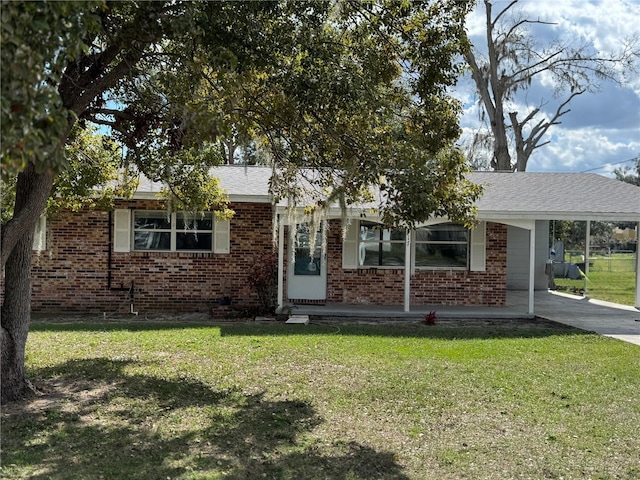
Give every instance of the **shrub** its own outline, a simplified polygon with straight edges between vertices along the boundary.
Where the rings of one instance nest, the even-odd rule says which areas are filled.
[[[277,306],[277,284],[278,280],[277,275],[277,254],[273,252],[255,255],[249,268],[249,272],[247,280],[258,296],[259,305],[262,313],[274,313]]]
[[[423,323],[427,325],[434,325],[436,322],[436,311],[432,311],[427,314],[426,314],[424,318]]]

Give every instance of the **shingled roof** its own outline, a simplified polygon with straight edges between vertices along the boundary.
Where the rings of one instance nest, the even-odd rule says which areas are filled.
[[[211,175],[219,179],[221,187],[226,190],[231,201],[242,202],[267,203],[271,203],[272,198],[269,192],[269,183],[272,173],[271,167],[256,166],[229,165],[212,168]],[[153,198],[162,190],[162,183],[152,181],[141,175],[139,187],[136,192],[136,197],[141,198]]]
[[[593,220],[616,221],[640,221],[640,187],[592,173],[474,172],[468,175],[470,180],[484,187],[483,195],[477,202],[480,219],[506,220],[513,219],[546,220]],[[270,202],[269,183],[272,173],[271,167],[251,166],[224,166],[213,169],[212,174],[220,179],[221,186],[226,189],[231,201],[260,202]],[[141,182],[138,194],[144,197],[159,191],[160,185],[146,180]]]
[[[475,172],[469,175],[470,180],[484,186],[484,193],[477,203],[480,215],[498,219],[507,219],[512,218],[546,220],[569,220],[640,221],[640,187],[592,173],[548,173],[526,172],[505,173],[493,172]]]

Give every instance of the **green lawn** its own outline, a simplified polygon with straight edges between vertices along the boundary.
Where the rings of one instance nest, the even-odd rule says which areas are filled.
[[[138,323],[34,324],[28,344],[27,362],[29,374],[46,393],[23,405],[3,407],[1,478],[62,479],[344,479],[560,479],[628,479],[640,477],[640,350],[637,346],[551,324],[530,325],[513,321],[481,324],[440,323],[436,325],[334,325],[232,324],[220,326]]]
[[[623,254],[611,257],[595,257],[590,260],[591,265],[586,283],[587,297],[631,306],[635,306],[635,287],[636,277],[634,269],[635,260],[634,255]],[[555,279],[556,285],[571,292],[581,293],[585,286],[585,280]]]

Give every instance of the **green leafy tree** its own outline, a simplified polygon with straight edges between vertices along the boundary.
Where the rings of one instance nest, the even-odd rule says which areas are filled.
[[[24,373],[24,353],[30,315],[30,261],[34,225],[48,202],[57,179],[74,172],[70,156],[64,155],[65,148],[79,137],[73,132],[93,124],[106,126],[125,153],[121,165],[163,182],[175,208],[190,210],[212,209],[222,216],[230,213],[215,180],[208,177],[209,167],[224,162],[219,146],[224,139],[255,138],[279,173],[272,185],[272,194],[318,211],[334,201],[343,205],[362,199],[372,186],[383,187],[378,209],[387,223],[410,226],[437,214],[470,224],[478,189],[465,180],[464,158],[452,145],[460,133],[457,120],[461,106],[446,93],[458,76],[460,67],[454,60],[462,50],[463,22],[471,2],[350,2],[200,2],[171,0],[152,2],[3,2],[1,32],[1,118],[3,183],[17,175],[12,216],[3,224],[0,256],[6,273],[1,335],[2,401],[18,398],[30,388]]]
[[[122,150],[110,137],[99,134],[96,128],[90,126],[83,129],[75,128],[65,146],[65,155],[67,167],[56,176],[48,203],[47,211],[64,209],[76,211],[87,207],[91,208],[112,209],[115,197],[131,197],[138,185],[138,172],[122,167]]]
[[[579,250],[583,251],[586,247],[586,221],[554,221],[550,233],[552,244],[558,241],[563,241],[566,250]],[[617,224],[607,222],[593,221],[590,226],[590,246],[608,246],[610,242],[611,236]]]
[[[613,171],[617,179],[635,185],[640,186],[640,157],[635,158],[635,167],[627,167],[617,168]]]
[[[121,167],[121,149],[111,138],[98,134],[96,128],[88,127],[84,129],[75,128],[64,148],[65,160],[68,166],[57,175],[54,181],[51,195],[48,200],[46,210],[47,215],[52,214],[61,209],[76,211],[86,207],[93,208],[111,209],[116,197],[131,197],[138,185],[138,173]],[[3,179],[1,220],[3,224],[10,220],[13,215],[13,207],[15,199],[17,175],[6,175]]]
[[[635,162],[635,166],[631,167],[626,166],[620,168],[616,168],[613,173],[618,180],[638,186],[640,186],[640,157],[636,157]],[[623,229],[628,228],[632,229],[636,227],[637,223],[633,222],[624,222],[616,224],[618,227]]]

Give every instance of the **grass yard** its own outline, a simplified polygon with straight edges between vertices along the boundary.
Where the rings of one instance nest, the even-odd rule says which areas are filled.
[[[551,324],[503,322],[382,325],[286,325],[274,323],[217,325],[132,323],[34,324],[28,342],[27,362],[29,373],[44,394],[20,405],[4,406],[2,414],[2,464],[0,475],[3,479],[342,479],[584,479],[630,479],[640,477],[640,352],[637,346]]]
[[[633,254],[622,254],[610,257],[595,257],[591,258],[592,265],[589,272],[587,286],[587,296],[595,299],[633,306],[635,305],[635,285],[636,279],[635,270],[635,259]],[[585,281],[557,278],[555,282],[557,286],[570,291],[581,292],[585,286]]]

